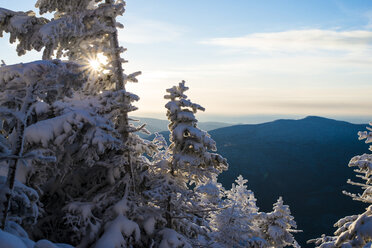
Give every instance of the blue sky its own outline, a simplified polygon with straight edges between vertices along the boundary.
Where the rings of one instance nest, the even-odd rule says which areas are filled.
[[[123,55],[129,62],[124,66],[128,73],[139,70],[143,72],[138,85],[128,85],[129,90],[141,96],[138,115],[164,118],[165,112],[163,96],[166,89],[184,79],[190,87],[189,95],[192,100],[206,107],[206,112],[197,116],[202,120],[214,120],[236,122],[257,122],[280,118],[298,118],[309,115],[317,115],[357,122],[365,122],[372,119],[372,43],[372,1],[336,1],[332,0],[294,1],[270,0],[261,1],[237,0],[232,1],[224,0],[183,1],[165,0],[128,0],[125,15],[119,19],[126,26],[120,33],[121,44],[129,50]],[[34,52],[22,57],[18,58],[6,38],[0,39],[1,52],[0,57],[9,63],[33,60],[42,57]],[[0,7],[16,10],[26,10],[34,8],[31,0],[8,1],[0,0]]]

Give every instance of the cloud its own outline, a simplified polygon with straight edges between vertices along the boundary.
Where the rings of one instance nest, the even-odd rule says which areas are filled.
[[[365,28],[370,29],[372,28],[372,11],[368,11],[364,13],[364,16],[367,20],[367,26],[366,24]]]
[[[184,29],[175,25],[168,23],[160,21],[147,19],[140,19],[129,15],[128,19],[125,22],[125,28],[120,30],[119,31],[119,40],[126,43],[145,44],[149,44],[163,42],[168,42],[176,40],[184,33]]]
[[[201,41],[202,44],[219,46],[227,48],[250,50],[291,53],[302,52],[336,51],[352,53],[357,53],[372,50],[372,31],[361,30],[347,31],[324,30],[320,29],[308,29],[306,30],[292,30],[280,32],[255,33],[238,37],[232,37],[214,38]]]
[[[345,110],[350,111],[369,112],[372,101],[366,102],[363,101],[359,102],[351,101],[347,102],[345,101],[340,101],[340,99],[333,101],[328,100],[328,101],[323,100],[319,101],[307,101],[296,99],[292,101],[275,101],[269,102],[271,101],[260,102],[261,106],[266,106],[272,108],[276,108],[280,109],[281,108],[295,110],[302,110],[300,111],[309,110],[322,110],[326,112],[335,111],[339,111],[344,112]]]
[[[238,115],[264,114],[269,115],[316,115],[369,116],[372,103],[370,99],[372,92],[371,80],[372,74],[372,32],[362,30],[346,31],[307,29],[278,32],[258,33],[232,38],[216,38],[202,41],[209,46],[198,46],[195,51],[191,50],[188,54],[193,57],[193,63],[176,61],[168,58],[185,56],[182,52],[176,57],[177,50],[164,50],[164,59],[157,57],[138,66],[144,72],[140,79],[143,84],[133,91],[139,93],[142,99],[138,104],[140,109],[150,112],[155,112],[164,107],[164,89],[184,78],[192,90],[188,92],[191,99],[205,107],[208,114],[223,115],[231,114]]]

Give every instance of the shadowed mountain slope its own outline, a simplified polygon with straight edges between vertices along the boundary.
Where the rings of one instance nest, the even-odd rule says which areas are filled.
[[[305,232],[295,235],[302,246],[309,247],[313,246],[305,245],[305,241],[311,238],[319,237],[322,233],[331,234],[336,230],[332,226],[341,217],[358,213],[366,206],[342,194],[343,190],[357,192],[360,188],[346,184],[348,178],[355,179],[355,173],[346,165],[353,156],[368,152],[368,145],[358,139],[357,132],[365,129],[365,125],[357,125],[346,122],[311,116],[300,120],[282,120],[254,125],[241,125],[222,128],[210,131],[212,138],[217,142],[218,152],[228,159],[230,166],[229,170],[220,176],[220,180],[225,187],[229,188],[236,177],[241,173],[248,181],[248,187],[254,191],[258,201],[258,205],[262,210],[267,211],[271,209],[272,205],[279,196],[283,196],[285,204],[289,205],[298,225]]]

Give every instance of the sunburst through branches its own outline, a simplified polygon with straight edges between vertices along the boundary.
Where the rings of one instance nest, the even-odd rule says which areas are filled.
[[[95,54],[87,56],[87,58],[85,62],[85,66],[84,67],[86,71],[87,71],[89,76],[96,76],[100,73],[104,73],[107,72],[106,65],[107,67],[108,62],[108,58],[102,53],[98,53],[96,54]]]

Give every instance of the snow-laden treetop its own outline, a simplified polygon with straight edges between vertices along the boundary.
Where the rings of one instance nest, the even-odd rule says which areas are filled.
[[[198,104],[191,102],[184,93],[189,89],[185,85],[185,81],[181,81],[177,86],[167,89],[168,94],[163,97],[170,100],[165,106],[167,109],[167,116],[170,122],[169,129],[171,133],[170,138],[171,144],[169,148],[173,157],[171,162],[172,166],[171,173],[182,175],[187,175],[187,181],[198,184],[205,184],[214,178],[214,176],[227,169],[228,165],[226,159],[218,154],[208,152],[217,150],[215,142],[206,131],[200,130],[197,126],[197,120],[194,114],[199,110],[204,111],[205,109]]]
[[[4,32],[10,33],[10,43],[18,42],[17,49],[18,55],[22,55],[31,50],[41,51],[44,47],[43,59],[50,59],[57,50],[55,56],[58,58],[64,55],[64,51],[68,51],[65,55],[75,59],[79,58],[83,54],[82,49],[86,53],[95,46],[92,46],[94,41],[101,39],[108,40],[107,35],[116,31],[116,27],[122,27],[121,24],[115,21],[116,16],[124,14],[125,3],[119,0],[115,2],[98,0],[93,1],[89,0],[38,0],[35,7],[39,8],[41,14],[49,12],[53,12],[55,17],[50,20],[43,17],[36,17],[35,13],[31,11],[25,12],[17,12],[0,8],[0,38]],[[110,46],[102,46],[107,48]]]
[[[96,2],[104,2],[101,0],[102,1],[88,0],[38,0],[35,5],[35,7],[40,9],[40,14],[43,14],[49,12],[66,12],[64,13],[81,11],[87,9],[93,9]]]

